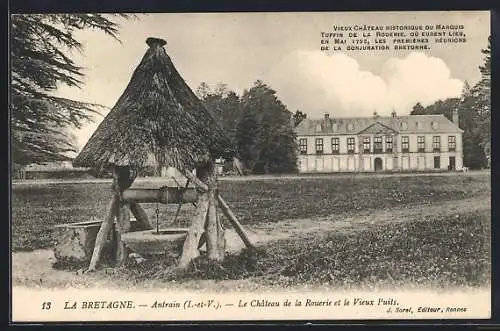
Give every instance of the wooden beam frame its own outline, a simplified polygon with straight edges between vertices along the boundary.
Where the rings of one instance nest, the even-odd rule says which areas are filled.
[[[116,250],[116,265],[121,266],[124,262],[127,256],[125,247],[121,240],[121,234],[130,231],[130,213],[132,208],[137,220],[141,222],[143,227],[151,227],[144,211],[137,204],[131,207],[129,203],[123,199],[123,191],[130,187],[135,179],[135,174],[131,174],[130,167],[126,166],[113,166],[113,182],[112,182],[113,196],[108,208],[108,212],[100,227],[89,266],[86,272],[90,272],[95,271],[98,263],[101,257],[103,246],[116,218]]]
[[[217,199],[221,208],[221,210],[231,223],[242,240],[245,244],[247,248],[254,248],[254,246],[243,227],[237,218],[231,210],[229,206],[219,193],[217,195]],[[189,171],[184,171],[184,176],[192,182],[201,190],[207,192],[208,190],[208,186],[200,180]]]
[[[191,187],[187,188],[163,187],[162,188],[154,189],[143,188],[129,189],[124,190],[122,196],[123,200],[127,202],[144,203],[158,203],[167,204],[190,203],[195,203],[198,199],[198,195],[195,189]]]

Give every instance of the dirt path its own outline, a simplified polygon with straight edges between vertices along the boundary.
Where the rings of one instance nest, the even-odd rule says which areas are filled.
[[[385,210],[379,210],[373,213],[367,212],[363,212],[356,215],[347,217],[343,216],[336,220],[334,215],[329,216],[304,219],[296,219],[284,220],[274,223],[263,223],[255,225],[246,230],[251,240],[257,245],[262,245],[270,241],[291,238],[299,238],[305,235],[310,234],[326,235],[332,232],[341,232],[345,233],[361,231],[371,226],[377,226],[389,223],[409,221],[419,219],[424,219],[432,216],[456,214],[492,208],[489,195],[480,198],[476,197],[469,199],[458,200],[445,202],[439,205],[428,205],[412,206],[404,208],[396,208]],[[228,245],[228,250],[235,253],[245,247],[242,242],[234,231],[228,231],[226,238]]]
[[[468,199],[445,202],[439,205],[426,205],[401,207],[388,210],[380,210],[373,213],[366,212],[353,216],[336,219],[334,215],[323,217],[304,219],[293,219],[270,223],[258,224],[251,227],[246,227],[247,233],[256,246],[263,245],[274,240],[293,238],[300,238],[304,236],[313,234],[321,236],[333,232],[339,232],[350,233],[360,231],[368,227],[397,222],[402,222],[441,215],[459,215],[463,213],[480,210],[487,210],[491,208],[490,196],[482,196]],[[99,274],[77,276],[74,272],[56,270],[51,267],[54,258],[51,250],[39,250],[32,252],[16,252],[12,254],[12,285],[17,286],[70,287],[131,287],[128,283],[112,282]],[[228,229],[226,236],[227,244],[227,250],[233,254],[244,248],[244,244],[232,229]],[[154,286],[152,282],[149,286]]]

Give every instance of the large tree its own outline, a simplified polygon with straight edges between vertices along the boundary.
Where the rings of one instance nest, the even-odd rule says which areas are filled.
[[[234,145],[235,143],[235,137],[238,123],[239,123],[241,115],[241,105],[239,96],[233,91],[228,89],[226,84],[219,82],[212,91],[208,83],[202,82],[197,89],[197,94],[207,108],[212,112],[214,116],[219,122]]]
[[[12,163],[20,165],[66,159],[65,152],[75,151],[75,143],[67,133],[69,127],[79,128],[83,121],[91,119],[93,114],[99,111],[99,105],[58,97],[54,93],[61,84],[69,86],[82,88],[83,68],[77,65],[71,57],[71,52],[75,51],[82,52],[84,48],[82,43],[74,38],[75,31],[85,29],[95,29],[103,32],[118,41],[118,24],[112,19],[118,16],[126,18],[131,16],[124,14],[114,15],[92,14],[17,14],[11,16],[11,47],[10,51],[11,71],[11,147]]]
[[[439,100],[434,103],[424,107],[419,103],[414,106],[411,115],[438,114],[442,114],[452,121],[452,114],[454,110],[458,110],[459,118],[459,127],[464,130],[463,135],[463,157],[464,165],[473,169],[480,169],[486,165],[486,158],[482,142],[479,116],[476,107],[476,99],[473,94],[472,90],[466,81],[460,98],[450,98],[443,100]]]
[[[290,124],[290,120],[293,115],[277,97],[275,91],[260,80],[255,82],[253,87],[243,93],[242,99],[242,116],[238,128],[236,137],[238,148],[242,161],[249,170],[255,173],[284,173],[296,171],[297,158],[296,153],[295,133]]]
[[[480,81],[474,86],[472,93],[474,97],[474,107],[478,116],[478,133],[480,136],[481,145],[489,162],[491,155],[491,35],[488,39],[487,47],[481,51],[484,55],[484,63],[479,68],[482,76]]]
[[[481,145],[481,139],[479,131],[480,130],[479,126],[478,115],[475,109],[475,104],[476,102],[468,82],[465,82],[460,105],[458,109],[459,115],[459,126],[464,130],[462,140],[463,138],[463,149],[464,165],[473,169],[480,169],[486,165],[486,156]]]

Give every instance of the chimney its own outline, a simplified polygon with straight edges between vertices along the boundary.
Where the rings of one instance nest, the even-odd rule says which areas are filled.
[[[452,115],[452,119],[453,123],[455,123],[458,127],[459,125],[459,120],[458,109],[453,109]]]
[[[329,114],[327,113],[324,114],[324,119],[327,120],[329,119]]]
[[[290,118],[290,127],[293,128],[295,127],[295,119],[292,115]]]

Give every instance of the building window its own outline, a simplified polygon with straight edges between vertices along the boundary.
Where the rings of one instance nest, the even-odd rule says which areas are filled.
[[[440,158],[439,156],[435,156],[434,159],[434,167],[435,169],[439,169],[440,167]]]
[[[440,136],[433,136],[433,151],[440,151],[441,147]]]
[[[299,148],[300,154],[307,154],[307,140],[306,138],[302,138],[300,139],[299,140]]]
[[[455,151],[456,149],[456,136],[448,136],[448,147],[449,151]]]
[[[386,152],[391,153],[392,153],[393,149],[393,137],[391,136],[386,136]]]
[[[321,138],[316,138],[315,141],[316,150],[316,154],[322,154],[323,152],[323,139]]]
[[[407,136],[402,136],[402,152],[409,152],[409,137]]]
[[[382,137],[380,136],[376,137],[374,137],[374,153],[382,153]]]
[[[347,149],[348,153],[354,153],[355,151],[355,138],[351,137],[349,138],[347,138]]]
[[[417,144],[418,152],[424,152],[425,150],[425,136],[418,136],[417,139]]]
[[[334,138],[331,139],[332,150],[332,154],[339,154],[339,138],[334,137]]]
[[[363,152],[366,153],[370,153],[370,137],[363,137]]]

